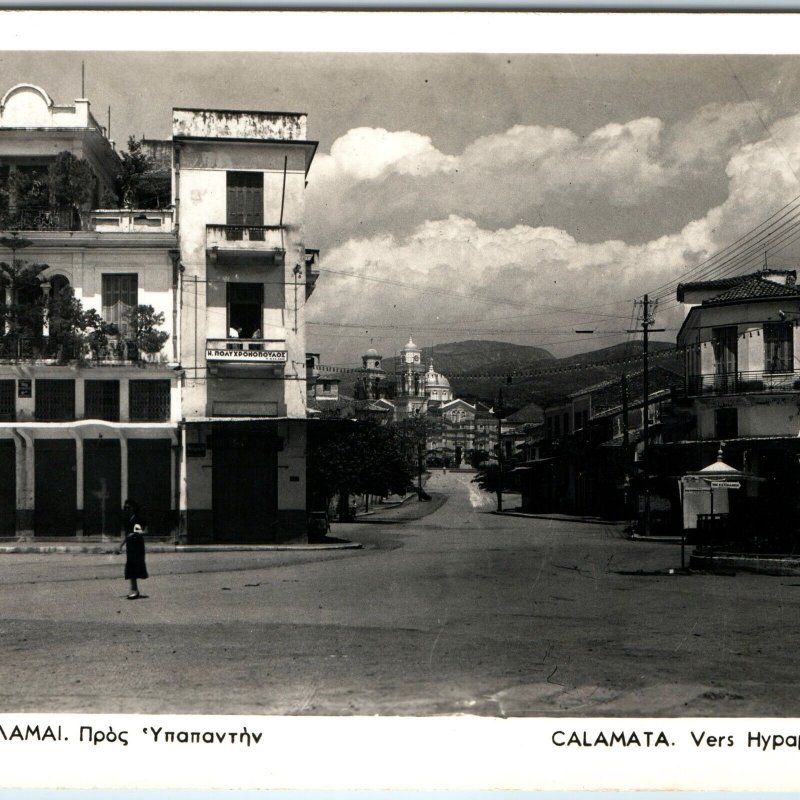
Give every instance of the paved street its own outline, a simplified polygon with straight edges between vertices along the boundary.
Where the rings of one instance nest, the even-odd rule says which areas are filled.
[[[493,499],[470,485],[470,473],[433,474],[427,490],[447,500],[427,506],[416,501],[350,525],[335,525],[333,535],[362,542],[364,549],[335,551],[150,554],[144,600],[126,601],[122,556],[17,554],[0,556],[0,600],[3,653],[0,665],[0,706],[3,711],[64,711],[291,714],[672,715],[800,716],[795,659],[799,643],[800,579],[759,576],[668,575],[666,570],[679,564],[678,546],[626,541],[616,526],[492,515]]]

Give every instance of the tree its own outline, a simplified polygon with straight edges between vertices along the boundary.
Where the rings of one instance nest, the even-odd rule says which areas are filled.
[[[502,493],[506,486],[506,482],[508,475],[507,471],[502,469],[497,463],[493,462],[484,465],[478,472],[471,482],[477,483],[482,490],[495,493],[498,501],[498,511],[502,506]]]
[[[49,267],[45,264],[31,264],[17,258],[17,251],[28,247],[33,242],[13,234],[6,237],[0,237],[0,245],[5,246],[13,252],[11,262],[0,262],[0,287],[5,289],[5,302],[0,305],[0,316],[7,335],[11,337],[31,337],[40,335],[45,311],[41,288],[40,274]]]
[[[84,310],[80,301],[75,298],[73,288],[68,286],[51,295],[47,308],[49,327],[50,344],[61,360],[82,359],[87,349],[96,360],[108,352],[109,336],[118,333],[116,326],[105,321],[95,309]]]
[[[469,452],[468,459],[471,466],[476,469],[480,469],[483,464],[489,460],[489,454],[487,451],[479,449],[474,449]]]
[[[94,202],[97,185],[97,179],[91,165],[84,159],[79,159],[67,150],[59,153],[54,164],[50,180],[53,199],[56,206],[61,207],[68,207],[80,210],[87,207]]]
[[[412,486],[412,474],[408,467],[399,438],[394,430],[370,420],[361,421],[345,420],[321,420],[309,425],[308,474],[312,508],[327,509],[337,493],[345,502],[351,494],[405,494]]]
[[[129,336],[130,340],[134,341],[140,352],[151,354],[159,353],[170,336],[167,332],[156,330],[158,326],[163,325],[165,318],[163,312],[156,313],[152,305],[138,305],[130,310],[126,316],[126,320],[130,327]]]
[[[151,166],[150,160],[142,148],[141,142],[136,140],[135,136],[130,136],[128,140],[128,151],[121,154],[121,168],[117,177],[117,188],[119,199],[125,207],[131,207],[135,206],[135,188],[140,175],[146,172]]]
[[[400,421],[397,427],[397,437],[409,469],[417,478],[417,492],[420,500],[430,500],[430,496],[425,493],[422,487],[422,477],[426,463],[427,443],[432,435],[436,434],[441,424],[427,415],[417,413],[413,416]]]
[[[51,190],[48,172],[45,167],[31,169],[16,169],[12,174],[12,187],[15,204],[18,209],[36,209],[50,206],[50,198]]]
[[[171,176],[168,170],[159,169],[151,157],[145,152],[141,141],[132,136],[128,140],[128,151],[121,154],[122,165],[116,179],[117,201],[126,207],[159,208],[171,204]]]

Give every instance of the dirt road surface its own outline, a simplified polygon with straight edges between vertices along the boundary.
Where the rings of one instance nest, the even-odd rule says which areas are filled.
[[[431,505],[415,501],[352,524],[334,526],[333,535],[361,542],[364,549],[335,551],[150,554],[143,599],[127,602],[120,555],[11,554],[0,556],[0,707],[5,711],[370,715],[476,714],[498,716],[800,716],[795,660],[800,642],[800,579],[749,575],[669,575],[681,558],[676,545],[626,541],[618,526],[491,515],[494,499],[478,490],[467,473],[434,474],[427,488],[440,499]]]

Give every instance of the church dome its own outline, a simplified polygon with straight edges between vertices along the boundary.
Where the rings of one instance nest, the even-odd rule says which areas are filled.
[[[364,353],[364,357],[375,358],[379,358],[381,357],[375,348],[370,348]]]
[[[426,394],[430,400],[443,402],[447,402],[453,399],[453,395],[449,380],[443,375],[435,371],[432,359],[425,377],[425,386]]]
[[[403,352],[411,351],[420,352],[420,348],[414,343],[412,337],[410,337],[408,343],[403,347]]]
[[[435,371],[431,365],[426,375],[426,383],[429,388],[450,388],[450,382],[445,376]]]

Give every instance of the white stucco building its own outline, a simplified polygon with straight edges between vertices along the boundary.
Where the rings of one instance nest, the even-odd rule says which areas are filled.
[[[139,503],[153,533],[203,543],[302,541],[306,535],[306,427],[305,305],[317,277],[318,254],[304,243],[304,187],[317,144],[306,137],[306,114],[174,108],[171,140],[147,143],[166,169],[171,154],[172,206],[160,209],[120,208],[112,201],[120,160],[113,144],[91,113],[88,99],[59,106],[39,87],[21,84],[6,92],[0,102],[0,245],[0,261],[6,262],[0,305],[35,307],[71,291],[85,310],[93,309],[118,331],[101,350],[72,352],[58,336],[49,313],[31,323],[5,322],[0,334],[0,536],[53,536],[118,535],[121,502],[128,497]],[[128,314],[139,306],[151,306],[166,342],[155,353],[134,344]],[[66,164],[85,177],[82,198],[64,207],[56,180]],[[16,277],[24,263],[44,265],[23,287]]]

